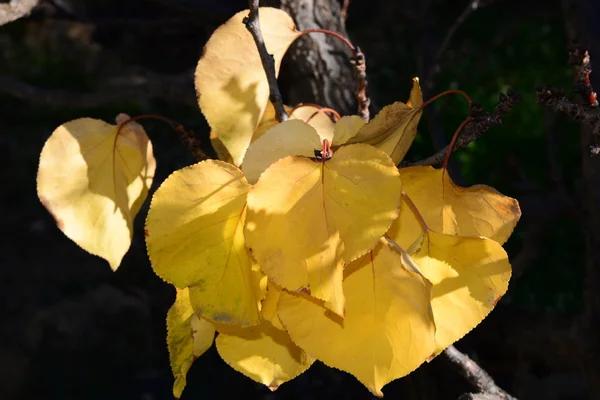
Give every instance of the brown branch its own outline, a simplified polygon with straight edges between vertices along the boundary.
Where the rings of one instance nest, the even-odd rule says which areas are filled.
[[[193,90],[193,72],[190,71],[180,75],[168,76],[150,73],[132,74],[117,78],[113,78],[98,84],[98,91],[89,93],[80,93],[71,91],[43,89],[7,76],[0,76],[0,94],[6,94],[33,104],[52,107],[81,108],[92,108],[119,101],[134,102],[142,102],[154,98],[159,98],[174,104],[182,104],[193,107],[197,106],[196,96]]]
[[[278,86],[275,68],[275,64],[273,56],[268,53],[260,27],[259,18],[259,0],[249,0],[248,2],[250,11],[248,17],[244,18],[243,22],[255,41],[268,82],[270,91],[269,99],[274,106],[276,114],[276,118],[279,122],[287,120],[288,116],[284,108],[282,97]]]
[[[356,47],[353,59],[351,60],[357,85],[357,90],[355,94],[358,105],[358,115],[364,120],[368,122],[370,119],[370,114],[369,110],[370,100],[367,95],[366,90],[368,84],[366,72],[366,62],[365,57],[359,47]]]
[[[465,147],[471,142],[477,139],[493,126],[500,125],[503,121],[503,117],[520,101],[521,97],[519,94],[509,89],[506,94],[500,94],[499,99],[499,103],[491,114],[484,111],[477,103],[472,103],[469,115],[470,121],[467,123],[457,139],[452,151],[456,151]],[[438,165],[443,162],[450,148],[450,144],[435,154],[425,159],[412,163],[403,163],[402,166],[415,165]]]
[[[343,0],[343,4],[341,10],[341,16],[343,21],[346,21],[347,19],[349,6],[350,4],[350,0]]]
[[[471,399],[476,400],[517,400],[497,386],[491,376],[469,357],[461,352],[452,345],[442,352],[448,361],[449,360],[459,371],[480,393],[474,394],[471,393],[462,395],[459,399],[464,400]]]
[[[7,4],[0,4],[0,25],[3,25],[13,21],[30,14],[33,8],[38,4],[38,0],[12,0]]]

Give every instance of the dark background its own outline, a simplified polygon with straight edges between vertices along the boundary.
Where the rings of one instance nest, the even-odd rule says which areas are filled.
[[[117,272],[112,272],[106,262],[82,251],[60,232],[37,198],[35,180],[40,149],[55,127],[71,119],[87,116],[112,121],[120,111],[130,114],[159,113],[194,129],[207,145],[208,128],[196,104],[192,72],[211,31],[248,3],[242,0],[62,0],[42,2],[30,16],[0,27],[0,228],[0,399],[171,399],[172,379],[165,340],[165,315],[174,298],[174,290],[153,274],[146,255],[142,227],[147,207],[142,209],[131,248]],[[600,159],[591,159],[586,128],[536,103],[536,85],[547,83],[572,93],[572,68],[567,61],[567,48],[574,38],[596,53],[600,28],[600,8],[593,0],[533,1],[351,0],[345,25],[351,42],[360,46],[367,56],[369,91],[376,109],[397,100],[407,100],[412,76],[420,76],[426,99],[448,88],[460,88],[490,111],[498,103],[498,95],[511,87],[524,98],[502,123],[452,157],[452,177],[463,185],[485,183],[520,201],[524,216],[506,246],[515,272],[509,291],[489,317],[456,346],[481,364],[505,390],[520,399],[600,399],[599,332],[600,289],[598,248],[600,227],[593,224],[600,180],[591,172]],[[212,349],[193,364],[183,398],[332,399],[368,399],[373,396],[351,376],[316,363],[310,370],[273,393],[229,368]],[[442,356],[408,376],[383,388],[388,399],[454,399],[472,389]],[[426,109],[409,160],[420,160],[444,146],[468,111],[465,101],[458,96],[448,96]],[[154,145],[158,168],[153,190],[174,170],[193,163],[193,158],[170,129],[159,123],[143,122]],[[280,81],[288,103],[318,99],[320,93],[304,94],[297,87],[305,77],[290,55],[284,64]],[[329,106],[351,113],[354,106],[334,99]],[[335,0],[318,0],[321,11]],[[480,7],[464,12],[471,2]],[[348,74],[346,64],[339,67],[342,74]]]

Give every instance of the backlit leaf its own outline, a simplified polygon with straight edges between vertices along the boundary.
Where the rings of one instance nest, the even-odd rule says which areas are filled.
[[[481,237],[461,237],[428,231],[418,252],[412,256],[423,274],[433,285],[431,302],[436,328],[436,354],[465,335],[482,321],[506,292],[511,274],[511,270],[507,255],[501,245],[493,240]]]
[[[410,98],[407,104],[400,102],[394,103],[385,107],[367,124],[362,127],[355,136],[348,140],[348,143],[363,143],[372,144],[389,155],[393,160],[397,164],[401,162],[411,145],[416,135],[419,121],[423,111],[418,107],[423,103],[421,91],[418,78],[414,78]]]
[[[248,214],[245,232],[247,244],[261,268],[271,280],[288,290],[297,290],[309,288],[311,295],[325,301],[327,306],[339,315],[343,314],[342,272],[343,264],[354,260],[372,249],[397,216],[402,186],[397,169],[389,157],[371,146],[359,144],[340,148],[329,161],[323,163],[300,156],[290,156],[278,161],[267,169],[248,195]]]
[[[490,238],[502,244],[510,237],[521,215],[520,209],[517,200],[503,195],[491,187],[483,185],[477,185],[467,188],[463,188],[455,185],[448,174],[442,179],[443,169],[435,169],[429,166],[419,166],[415,167],[402,168],[400,172],[404,183],[404,190],[417,206],[428,227],[436,232],[462,236],[482,236]]]
[[[266,132],[250,145],[247,152],[242,165],[242,170],[248,182],[252,184],[256,183],[264,170],[276,161],[290,155],[302,155],[308,157],[314,157],[314,150],[321,148],[321,140],[315,129],[311,126],[300,120],[289,120],[275,125]]]
[[[177,171],[164,181],[153,197],[146,223],[148,253],[154,270],[162,278],[180,288],[189,287],[191,301],[197,313],[203,317],[216,322],[249,325],[259,323],[256,281],[251,275],[251,260],[244,243],[243,228],[246,215],[246,197],[250,187],[239,169],[222,161],[207,160]]]
[[[188,288],[185,289],[177,289],[177,296],[175,302],[167,314],[167,343],[172,371],[175,378],[173,393],[176,398],[180,397],[186,385],[186,376],[194,360],[204,353],[212,345],[216,331],[210,322],[199,318],[194,313],[190,302]]]
[[[380,243],[374,250],[346,267],[343,288],[346,298],[346,311],[343,319],[324,308],[318,300],[302,294],[296,296],[282,291],[278,308],[279,317],[295,343],[327,365],[349,372],[362,382],[374,395],[382,396],[381,388],[390,381],[406,375],[423,363],[433,353],[435,328],[430,306],[431,284],[421,276],[403,267],[401,255],[386,244]]]
[[[231,155],[235,165],[240,165],[266,107],[268,102],[269,90],[267,79],[254,41],[242,21],[249,14],[247,9],[235,15],[213,33],[205,46],[203,55],[198,63],[195,75],[195,83],[201,110],[212,130],[212,134],[220,140]],[[283,56],[290,45],[299,34],[296,30],[292,19],[283,11],[273,8],[261,7],[259,15],[260,25],[268,52],[273,55],[276,72],[278,72]]]
[[[332,144],[336,123],[333,122],[328,114],[323,112],[319,112],[319,108],[312,106],[305,105],[300,107],[299,107],[290,112],[289,119],[297,119],[306,122],[316,130],[320,138],[320,144],[325,138]]]
[[[334,136],[333,145],[337,146],[345,144],[348,140],[355,136],[358,132],[367,122],[360,117],[355,115],[351,116],[345,116],[335,123],[335,131]]]
[[[308,355],[290,340],[289,336],[281,324],[277,315],[277,305],[281,290],[269,282],[269,289],[261,313],[264,320],[260,325],[246,328],[219,325],[219,335],[216,341],[217,349],[220,355],[231,367],[252,379],[267,386],[272,390],[276,389],[282,384],[292,379],[307,370],[314,361],[314,358]]]
[[[59,228],[68,237],[88,252],[106,259],[113,270],[117,269],[130,246],[133,230],[133,221],[147,195],[153,179],[156,166],[151,143],[142,127],[134,122],[127,124],[117,136],[118,127],[99,120],[83,118],[63,124],[55,130],[45,144],[41,154],[37,178],[37,193],[42,203],[54,217]],[[121,114],[117,119],[117,123],[127,120],[128,116]]]

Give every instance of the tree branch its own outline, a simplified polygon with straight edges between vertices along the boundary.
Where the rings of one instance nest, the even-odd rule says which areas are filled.
[[[458,400],[517,400],[497,386],[491,376],[469,357],[461,352],[452,345],[442,352],[448,361],[449,360],[470,383],[479,390],[480,393],[474,394],[471,393],[462,395]]]
[[[475,103],[472,104],[469,116],[472,119],[467,123],[457,139],[452,151],[456,151],[465,147],[471,142],[477,139],[493,126],[500,125],[503,121],[503,117],[520,101],[521,97],[519,94],[509,89],[506,94],[500,94],[499,99],[499,103],[491,114],[483,110],[480,106]],[[450,144],[435,154],[425,159],[412,163],[403,164],[402,166],[431,165],[438,165],[442,163],[449,149]]]
[[[0,4],[0,26],[16,20],[29,14],[32,10],[38,3],[38,0],[12,0],[7,4]]]
[[[365,57],[359,47],[356,47],[351,62],[353,66],[354,73],[357,85],[357,90],[355,94],[358,105],[358,115],[364,120],[368,122],[370,119],[370,111],[369,113],[370,100],[367,94],[366,89],[368,85],[366,71],[366,62]]]
[[[288,120],[288,116],[284,108],[282,97],[278,86],[275,69],[275,63],[272,55],[268,53],[260,27],[259,18],[259,0],[249,0],[248,2],[250,11],[248,17],[244,18],[243,22],[255,41],[267,79],[269,85],[270,93],[269,98],[275,109],[277,122]]]

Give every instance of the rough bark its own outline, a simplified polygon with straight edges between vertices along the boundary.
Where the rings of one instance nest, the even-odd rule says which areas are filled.
[[[354,94],[356,87],[352,67],[349,60],[352,55],[348,49],[340,40],[321,33],[312,33],[300,37],[290,49],[283,62],[280,78],[280,82],[286,103],[291,105],[303,102],[309,102],[336,109],[341,115],[356,114],[356,102]],[[348,37],[343,18],[340,2],[336,0],[270,0],[263,2],[267,5],[280,8],[287,12],[296,22],[298,31],[313,28],[327,29]]]

